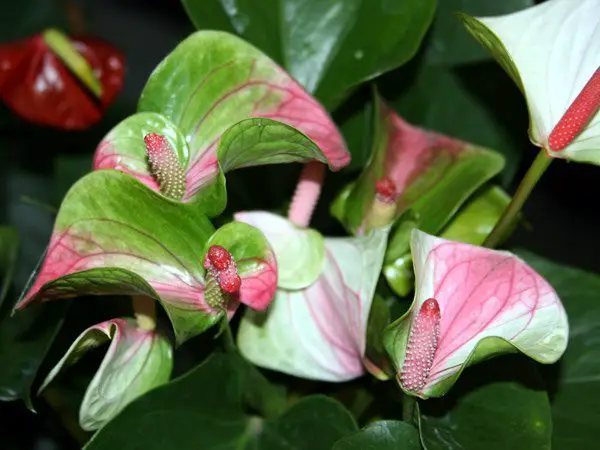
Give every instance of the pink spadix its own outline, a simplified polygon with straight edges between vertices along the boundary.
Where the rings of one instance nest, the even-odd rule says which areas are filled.
[[[175,200],[179,200],[184,196],[186,187],[186,177],[185,172],[175,152],[165,137],[159,134],[151,133],[144,136],[144,141],[147,151],[150,170],[156,179],[160,187],[161,192],[166,196]]]
[[[557,152],[565,149],[584,129],[597,112],[600,107],[600,67],[594,73],[582,90],[553,129],[549,136],[548,143],[551,151]]]
[[[430,298],[423,303],[420,309],[411,329],[404,361],[400,372],[399,379],[400,383],[405,390],[415,392],[420,392],[424,387],[433,364],[434,356],[438,346],[440,330],[440,322],[441,318],[439,305],[436,299]]]
[[[303,167],[297,187],[289,209],[288,216],[289,220],[301,227],[308,227],[315,207],[318,201],[320,194],[325,174],[325,167],[322,163],[314,161],[308,163]]]
[[[395,203],[398,196],[398,190],[396,185],[392,179],[388,177],[384,177],[378,180],[377,180],[375,185],[376,191],[377,200],[388,204]]]
[[[241,279],[237,271],[237,267],[235,262],[229,251],[222,247],[217,245],[212,245],[209,249],[205,257],[204,266],[207,271],[208,278],[205,292],[207,301],[212,306],[223,303],[219,289],[228,294],[234,294],[240,291],[241,283]],[[218,286],[214,286],[215,282]]]

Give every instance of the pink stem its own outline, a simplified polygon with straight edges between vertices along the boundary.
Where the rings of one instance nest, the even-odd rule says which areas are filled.
[[[297,187],[288,212],[288,219],[301,227],[307,227],[309,224],[320,194],[325,174],[325,167],[323,163],[315,161],[307,163],[302,170]]]

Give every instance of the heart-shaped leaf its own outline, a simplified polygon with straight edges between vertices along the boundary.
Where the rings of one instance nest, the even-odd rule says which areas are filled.
[[[414,55],[432,19],[435,8],[435,0],[407,0],[393,3],[383,0],[347,0],[343,4],[316,0],[267,0],[260,3],[246,0],[237,2],[234,9],[219,0],[183,0],[184,4],[192,21],[199,29],[217,29],[237,33],[258,47],[282,65],[310,92],[314,93],[330,108],[337,104],[351,88],[398,66],[404,63]]]
[[[140,112],[160,114],[164,117],[146,115],[128,119],[106,137],[97,150],[97,161],[104,161],[102,167],[119,169],[153,181],[144,146],[140,142],[124,141],[122,137],[139,136],[140,132],[152,131],[161,134],[162,126],[185,172],[186,184],[184,201],[199,200],[208,195],[203,190],[212,186],[212,199],[204,202],[210,215],[217,215],[225,206],[222,172],[255,165],[318,160],[336,170],[348,164],[350,158],[342,138],[326,111],[277,65],[258,50],[235,36],[222,32],[207,31],[195,33],[182,42],[154,71],[143,91],[138,108]],[[178,141],[173,143],[173,134],[180,132],[190,151]],[[102,158],[104,153],[111,155],[109,159]]]
[[[275,299],[267,312],[260,314],[248,312],[241,323],[237,339],[240,350],[244,356],[256,365],[301,377],[327,381],[342,381],[356,378],[364,373],[363,359],[365,351],[367,322],[376,284],[380,273],[388,230],[381,229],[363,237],[325,239],[325,266],[318,279],[308,287],[298,290],[278,289]],[[261,222],[253,220],[254,224],[262,230],[270,241],[272,235],[281,240],[283,233],[293,237],[296,233],[281,221],[279,230],[272,226],[279,221],[267,219],[264,230]]]
[[[376,182],[385,178],[393,183],[395,190],[395,219],[410,208],[418,215],[419,229],[433,233],[439,231],[460,206],[475,190],[501,170],[504,164],[501,156],[491,151],[414,127],[403,120],[380,101],[377,101],[375,118],[374,152],[370,162],[354,185],[343,192],[332,205],[332,213],[353,233],[362,233],[369,229],[369,217],[376,199]]]
[[[112,170],[102,170],[90,173],[80,180],[65,197],[57,218],[47,254],[35,282],[18,305],[19,309],[30,303],[89,294],[97,295],[110,294],[147,295],[160,301],[171,319],[179,343],[207,329],[219,320],[223,311],[207,304],[204,297],[204,248],[214,229],[202,211],[193,205],[174,202],[147,188],[131,176]],[[248,241],[243,256],[246,260],[244,270],[248,271],[249,291],[257,291],[248,297],[248,302],[254,302],[258,291],[255,284],[263,283],[261,293],[274,290],[276,273],[268,244],[259,232],[241,232],[239,227],[219,232],[215,240],[226,239],[233,243],[237,238]],[[237,300],[227,304],[229,316],[236,310]],[[258,254],[250,255],[247,250],[256,250]]]
[[[396,367],[400,385],[405,392],[425,398],[442,396],[448,391],[466,366],[501,353],[519,351],[543,363],[554,363],[565,352],[568,335],[568,326],[566,314],[556,293],[544,279],[517,257],[507,252],[496,251],[437,238],[415,230],[411,242],[417,288],[413,304],[407,313],[389,326],[385,336],[385,345]]]
[[[442,399],[431,399],[420,403],[421,414],[419,424],[422,441],[426,450],[451,450],[476,449],[502,450],[512,448],[549,450],[554,426],[551,415],[549,398],[534,364],[516,355],[486,362],[469,370],[461,378],[455,389]]]
[[[466,15],[460,15],[470,33],[485,47],[490,51],[519,87],[526,98],[530,117],[529,135],[533,143],[544,149],[550,156],[600,164],[600,135],[599,131],[600,115],[596,114],[600,105],[599,87],[600,83],[600,17],[596,12],[600,5],[598,0],[583,0],[578,2],[560,1],[548,1],[518,12],[502,16],[477,18]]]
[[[600,276],[552,262],[529,252],[519,251],[517,253],[550,281],[562,299],[568,314],[571,330],[568,346],[564,356],[556,366],[544,367],[542,373],[551,394],[553,423],[552,448],[558,450],[581,450],[593,448],[600,438],[600,430],[597,425],[600,421],[600,410],[597,405],[600,394],[600,305],[597,298],[600,288]]]
[[[388,450],[420,450],[421,448],[418,431],[411,425],[405,422],[389,420],[373,422],[359,431],[356,432],[343,438],[333,446],[333,450],[363,450],[367,449]]]
[[[81,428],[90,431],[100,428],[110,421],[128,404],[148,391],[167,382],[171,374],[173,362],[172,348],[167,339],[153,331],[144,330],[137,327],[134,321],[125,319],[113,319],[93,326],[84,331],[73,343],[61,359],[48,374],[41,387],[40,391],[53,381],[62,370],[75,363],[88,351],[110,341],[110,346],[99,369],[94,376],[86,390],[81,406],[79,417]]]

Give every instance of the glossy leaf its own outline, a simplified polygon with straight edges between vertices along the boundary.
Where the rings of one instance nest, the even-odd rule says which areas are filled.
[[[549,450],[554,425],[550,412],[550,403],[534,364],[517,357],[503,357],[472,368],[464,374],[454,390],[442,399],[428,400],[421,403],[420,431],[423,444],[427,450],[450,450],[475,449],[503,450],[508,448]]]
[[[565,351],[568,335],[567,317],[559,298],[548,282],[521,260],[508,252],[496,251],[437,238],[415,230],[411,242],[417,288],[413,304],[407,313],[387,328],[384,344],[398,371],[400,386],[411,394],[424,398],[442,396],[448,391],[466,366],[501,353],[519,351],[545,364],[556,362]],[[419,335],[419,322],[425,319],[423,305],[436,304],[438,317],[432,316],[437,322],[437,330],[422,331],[436,335],[432,353],[419,369],[407,365],[407,345],[426,337]],[[418,387],[411,387],[410,379],[413,375],[419,380]]]
[[[292,406],[278,418],[266,422],[263,430],[258,437],[254,448],[262,450],[278,450],[284,448],[292,448],[300,450],[330,450],[336,441],[346,435],[355,431],[357,427],[353,417],[340,403],[328,397],[315,395],[303,398]]]
[[[39,390],[41,391],[56,378],[61,371],[77,362],[86,352],[109,341],[110,345],[100,367],[87,388],[80,409],[79,419],[81,427],[85,430],[91,431],[100,428],[110,421],[128,404],[148,391],[167,382],[171,373],[173,362],[172,348],[167,339],[152,331],[143,330],[137,327],[134,321],[123,319],[114,319],[90,327],[79,336],[47,376]]]
[[[199,445],[204,448],[239,449],[244,447],[246,442],[252,438],[254,424],[249,417],[244,414],[242,407],[242,399],[246,386],[245,376],[234,359],[222,354],[214,354],[200,366],[181,377],[144,395],[129,405],[112,421],[99,431],[85,447],[86,450],[98,450],[118,448],[124,450],[137,449],[141,446],[148,450],[162,450],[166,447],[184,450],[197,449]]]
[[[348,164],[350,157],[340,134],[324,109],[275,63],[251,45],[230,34],[213,31],[203,31],[191,35],[163,60],[151,75],[142,93],[138,108],[140,112],[162,114],[166,134],[172,135],[174,125],[181,133],[189,148],[189,156],[184,158],[184,151],[178,148],[177,153],[186,171],[187,187],[184,200],[198,200],[207,195],[203,188],[211,187],[213,199],[203,201],[213,209],[211,215],[218,214],[224,207],[222,172],[255,165],[318,160],[329,164],[334,171]],[[97,151],[116,155],[102,167],[116,168],[117,164],[143,178],[150,176],[149,168],[139,164],[145,160],[144,148],[139,144],[121,146],[112,144],[109,134]],[[143,119],[127,119],[115,134],[138,133]],[[128,157],[135,153],[134,161],[120,158],[121,152]]]
[[[490,51],[519,87],[525,96],[529,110],[530,122],[529,135],[533,143],[546,150],[550,156],[575,160],[600,164],[600,135],[599,131],[600,116],[596,113],[600,105],[598,95],[598,69],[600,65],[600,19],[596,12],[600,4],[599,0],[585,0],[574,3],[568,0],[553,0],[506,16],[477,18],[465,15],[461,16],[467,28],[476,39]],[[570,108],[589,82],[590,92],[574,110]]]
[[[258,3],[248,0],[243,0],[230,4],[215,0],[184,0],[184,4],[192,21],[200,29],[218,29],[236,33],[261,49],[282,65],[310,92],[314,93],[329,107],[336,105],[350,89],[404,63],[414,55],[432,19],[435,7],[434,0],[421,1],[409,0],[393,3],[383,0],[372,1],[352,0],[342,3],[330,2],[287,0],[281,1],[269,0]]]
[[[376,109],[375,124],[374,153],[370,162],[354,185],[337,198],[332,207],[332,213],[353,233],[361,233],[368,229],[368,217],[375,199],[375,182],[386,177],[394,182],[398,193],[395,218],[411,208],[419,216],[419,229],[434,233],[440,230],[466,199],[482,184],[498,173],[503,167],[503,158],[494,152],[453,139],[417,128],[406,122],[380,101]]]
[[[248,313],[241,323],[237,339],[241,353],[256,365],[305,378],[329,381],[342,381],[356,378],[364,373],[363,360],[366,343],[366,330],[369,313],[381,267],[388,230],[376,230],[371,235],[355,238],[325,238],[325,266],[319,278],[309,287],[299,290],[278,289],[275,299],[267,312],[263,314]],[[266,235],[270,241],[273,234],[278,239],[283,232],[293,237],[294,233],[284,222],[277,231],[271,225],[276,222],[272,219],[265,221],[266,228],[262,228],[262,222],[253,221]]]
[[[405,422],[389,420],[373,422],[360,430],[343,438],[333,446],[333,450],[365,450],[369,449],[386,450],[420,450],[421,448],[419,435],[417,430],[411,425]]]
[[[53,52],[42,36],[38,35],[13,43],[0,45],[0,99],[16,114],[33,123],[69,130],[82,130],[99,121],[107,107],[111,104],[122,87],[124,74],[124,58],[116,48],[96,38],[78,37],[70,38],[71,52],[79,54],[88,65],[88,70],[79,71],[85,79],[90,79],[89,68],[93,70],[93,79],[100,83],[102,93],[99,99],[95,99],[57,54]]]
[[[59,211],[47,255],[34,284],[17,306],[21,308],[31,303],[53,299],[74,297],[86,294],[100,295],[113,294],[146,295],[161,301],[173,324],[179,342],[208,328],[218,320],[218,315],[212,314],[203,301],[203,245],[213,232],[213,227],[203,213],[189,205],[176,204],[151,191],[131,177],[116,171],[103,170],[89,174],[76,183],[66,196]]]
[[[253,225],[259,228],[267,235],[275,253],[279,269],[277,285],[281,289],[292,290],[302,289],[311,285],[320,275],[325,265],[325,251],[324,238],[316,230],[299,228],[287,219],[270,213],[258,211],[254,212],[240,212],[235,214],[235,220]]]
[[[254,379],[248,372],[249,365],[237,355],[225,355],[217,353],[197,368],[178,379],[154,390],[130,404],[123,412],[95,435],[84,449],[89,450],[99,450],[117,447],[124,450],[142,447],[149,450],[169,448],[190,449],[204,448],[273,450],[292,445],[300,450],[328,450],[341,437],[356,430],[356,425],[351,415],[337,402],[329,398],[316,396],[303,399],[279,416],[268,420],[246,415],[243,409],[245,393],[255,388]],[[306,434],[306,429],[312,429],[313,433]]]
[[[598,407],[598,399],[600,395],[600,348],[598,341],[600,334],[600,306],[598,302],[598,292],[600,292],[600,276],[550,261],[528,252],[520,251],[516,252],[552,283],[563,301],[569,317],[571,331],[567,351],[557,366],[546,367],[542,372],[551,394],[553,425],[552,448],[558,450],[580,450],[593,448],[600,437],[600,431],[597,425],[600,420],[600,411]]]
[[[467,202],[439,235],[444,238],[474,245],[481,245],[496,223],[508,205],[510,198],[501,188],[494,186],[484,189]],[[410,231],[418,226],[418,220],[408,216],[401,218],[391,238],[386,255],[383,272],[386,278],[396,293],[402,296],[407,295],[412,290],[414,283],[414,277],[409,247]]]
[[[438,2],[435,18],[431,31],[426,52],[427,63],[439,65],[471,63],[487,59],[490,55],[468,37],[455,14],[460,12],[476,16],[490,16],[511,13],[534,5],[534,0],[506,0],[502,1],[458,0],[445,0]]]

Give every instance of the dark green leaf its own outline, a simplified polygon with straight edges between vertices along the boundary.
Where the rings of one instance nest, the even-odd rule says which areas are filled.
[[[322,396],[311,396],[300,400],[281,416],[271,421],[267,421],[264,428],[257,441],[255,449],[266,450],[279,450],[283,449],[306,450],[330,450],[336,441],[357,429],[356,425],[350,413],[338,402],[328,397]]]
[[[12,279],[13,269],[16,260],[19,238],[17,231],[13,228],[9,227],[0,227],[0,307],[1,307],[10,285]]]
[[[420,450],[421,448],[418,431],[411,425],[405,422],[395,421],[383,421],[373,422],[359,431],[343,438],[334,445],[333,450]]]
[[[511,356],[492,360],[486,363],[469,368],[463,373],[460,380],[448,395],[439,400],[428,400],[420,403],[421,407],[420,431],[423,443],[427,450],[452,450],[475,449],[497,450],[512,449],[524,449],[549,450],[552,430],[552,421],[549,400],[537,373],[534,363],[519,356]]]
[[[489,59],[489,54],[469,36],[456,16],[455,12],[463,12],[473,16],[492,16],[506,14],[533,6],[535,0],[512,0],[492,1],[470,0],[444,0],[439,2],[437,11],[425,54],[429,63],[436,64],[453,64],[468,63]]]
[[[556,450],[581,450],[595,448],[600,439],[600,341],[600,276],[551,262],[528,252],[518,252],[521,256],[549,281],[559,295],[567,311],[570,325],[570,338],[566,353],[557,365],[542,368],[551,398],[554,427],[552,442],[552,448]]]
[[[414,55],[432,19],[435,7],[435,0],[348,0],[343,2],[325,2],[317,0],[265,0],[258,2],[251,0],[240,0],[233,4],[215,0],[182,0],[192,21],[199,29],[218,29],[236,33],[258,47],[286,68],[309,92],[313,92],[328,106],[336,105],[352,87],[403,64]]]
[[[86,450],[120,449],[125,450],[141,449],[150,450],[176,449],[181,450],[214,449],[231,450],[242,449],[256,431],[254,427],[260,426],[260,420],[251,420],[242,411],[242,397],[245,389],[243,374],[237,370],[236,360],[226,355],[216,354],[196,369],[164,386],[158,388],[139,398],[125,408],[122,413],[100,430],[86,446]]]

